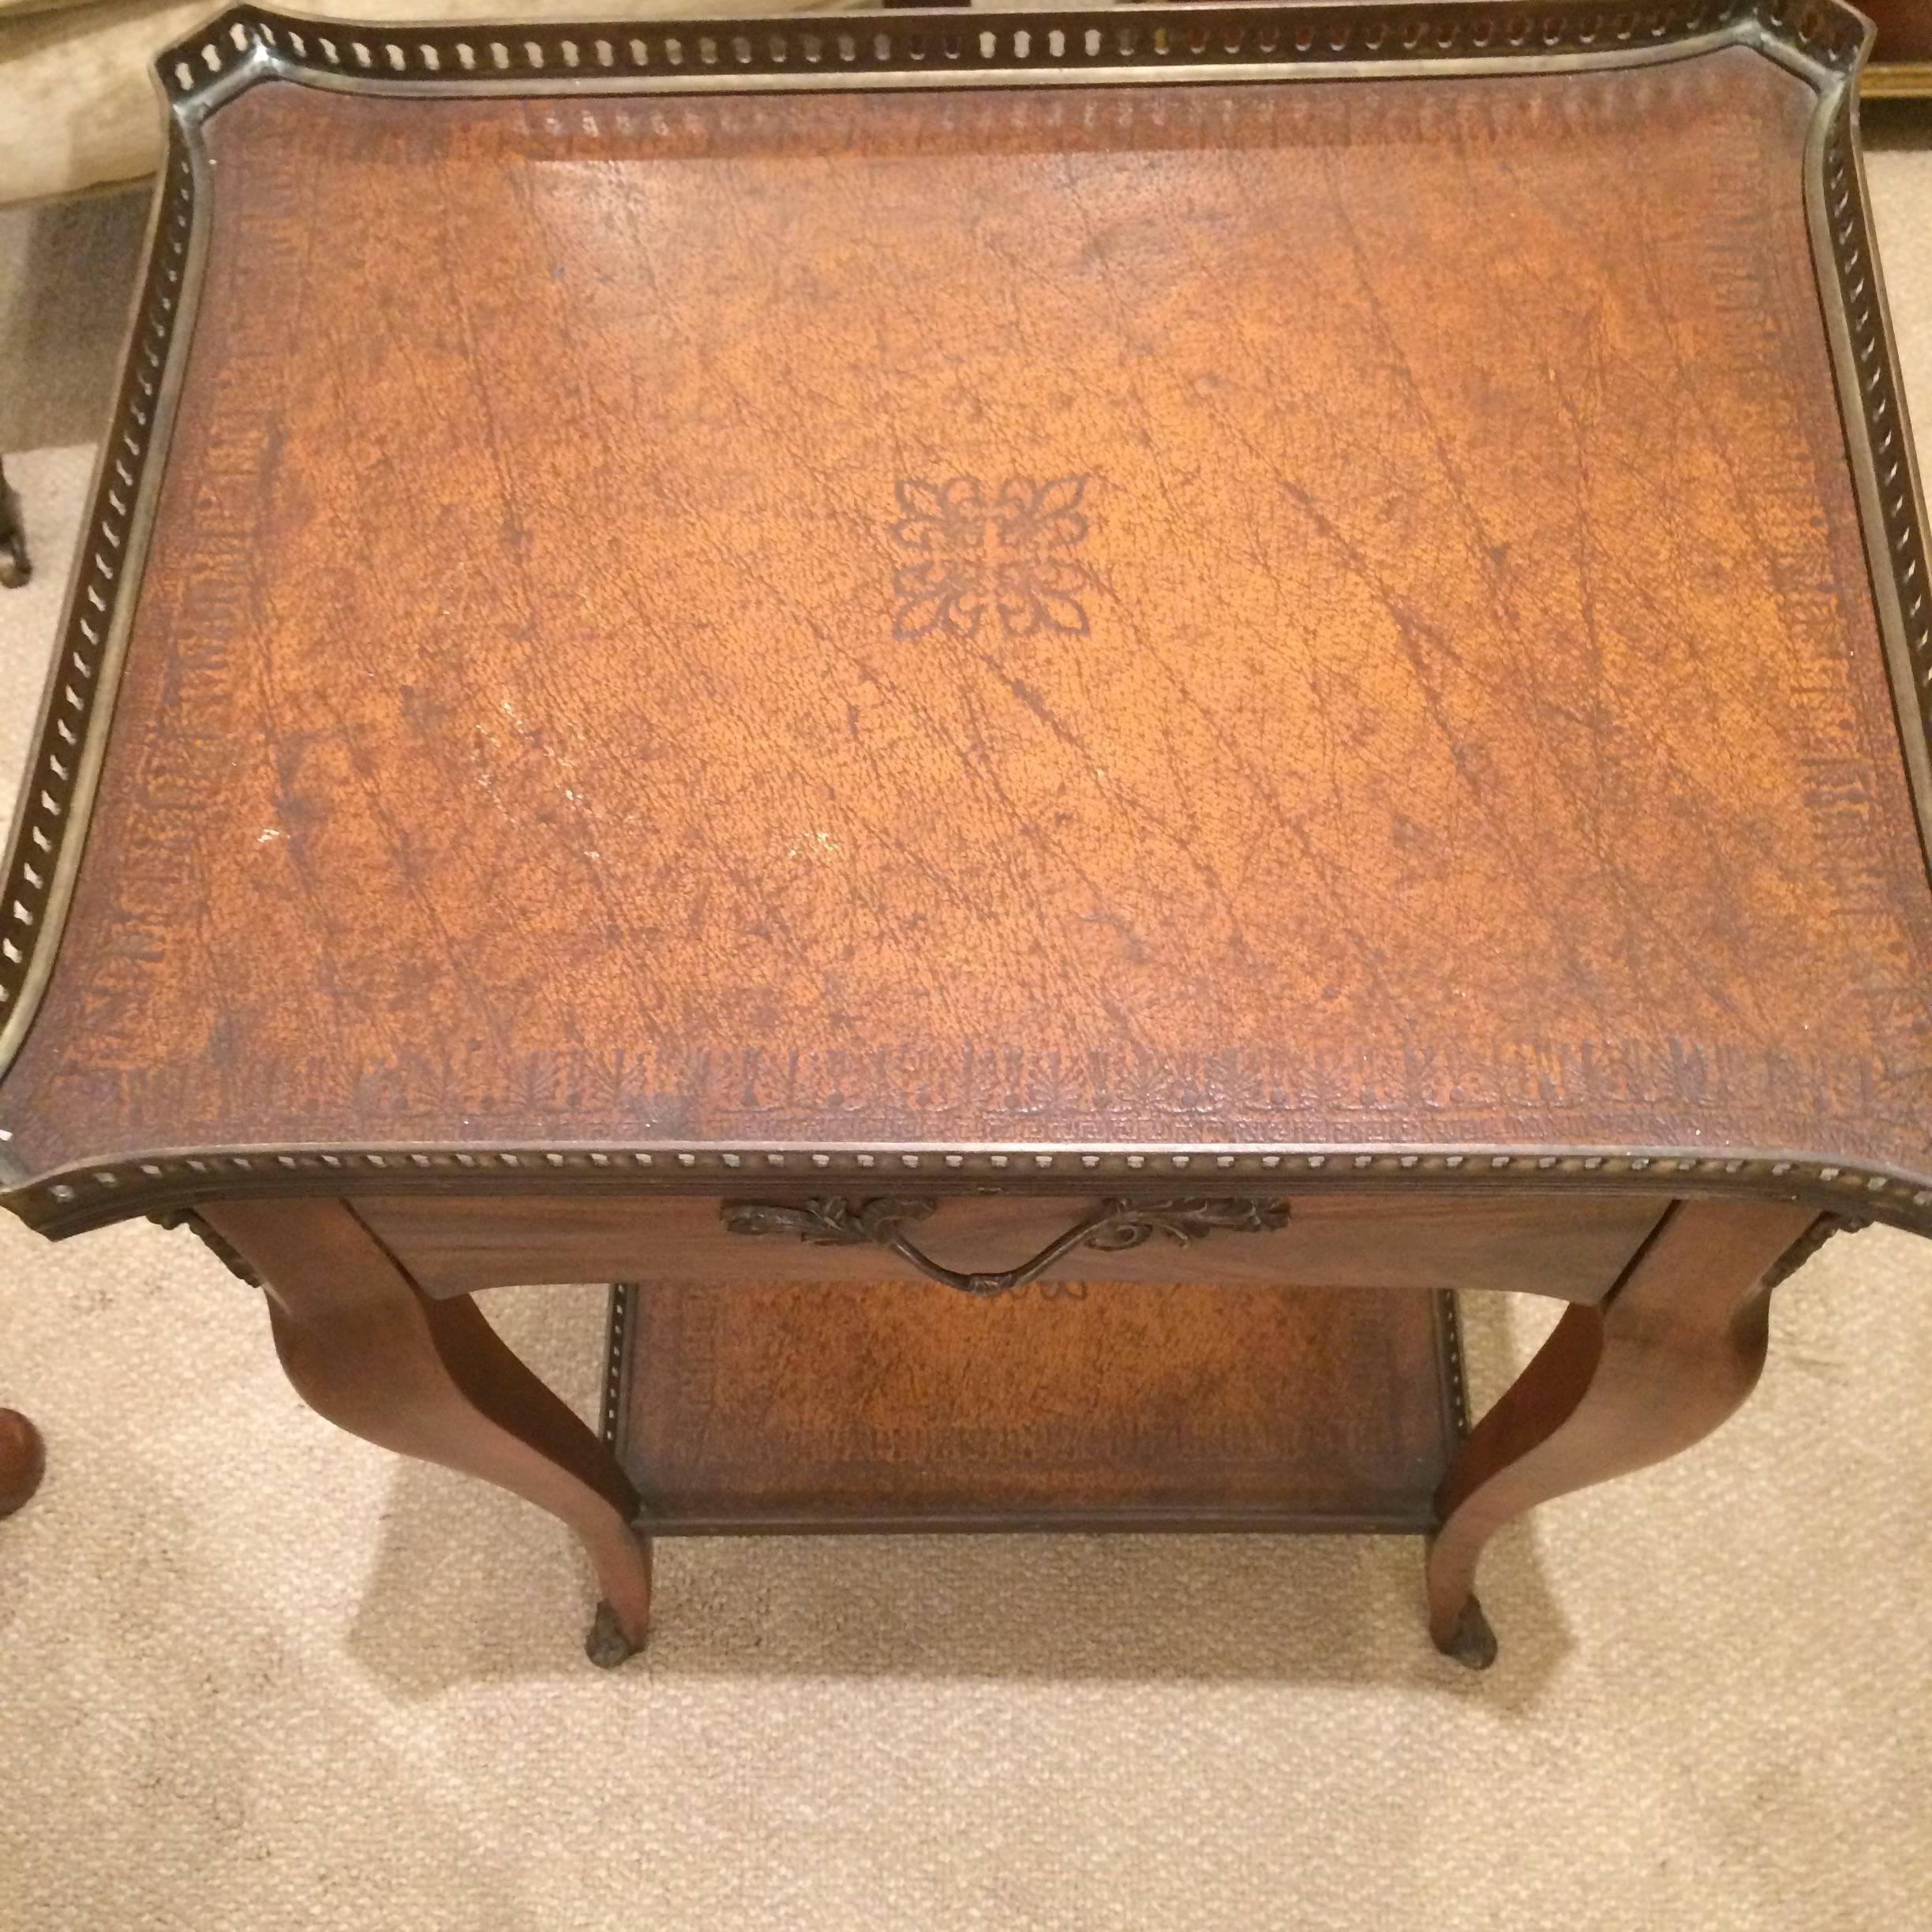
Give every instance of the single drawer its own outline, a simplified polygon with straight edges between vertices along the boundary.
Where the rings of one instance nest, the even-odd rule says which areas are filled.
[[[1423,1198],[1331,1193],[1299,1195],[1270,1202],[1271,1227],[1218,1229],[1182,1241],[1156,1226],[1138,1245],[1106,1251],[1077,1246],[1042,1273],[1043,1280],[1359,1288],[1496,1289],[1594,1301],[1613,1283],[1658,1220],[1664,1203],[1638,1196],[1583,1200],[1447,1195]],[[501,1284],[612,1280],[776,1284],[920,1278],[914,1264],[868,1241],[809,1241],[784,1225],[756,1234],[731,1232],[717,1197],[610,1196],[358,1197],[354,1211],[429,1294],[451,1294]],[[900,1231],[936,1264],[963,1271],[995,1272],[1022,1264],[1105,1204],[1097,1196],[944,1196]],[[805,1197],[777,1191],[758,1201],[799,1209]],[[849,1196],[855,1215],[871,1196]]]

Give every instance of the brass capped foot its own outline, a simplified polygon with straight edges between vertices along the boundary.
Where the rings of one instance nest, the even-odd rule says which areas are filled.
[[[608,1601],[600,1601],[585,1642],[585,1653],[593,1664],[601,1669],[614,1669],[642,1648],[642,1640],[635,1642],[627,1635],[616,1611]]]
[[[1498,1653],[1497,1640],[1477,1600],[1472,1596],[1466,1601],[1454,1625],[1446,1636],[1435,1638],[1436,1649],[1443,1655],[1472,1670],[1487,1670],[1495,1663]]]

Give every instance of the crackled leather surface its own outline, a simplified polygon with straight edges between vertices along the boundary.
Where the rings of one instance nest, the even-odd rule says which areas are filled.
[[[1925,1162],[1932,915],[1875,625],[1800,198],[1811,88],[1743,47],[1652,68],[1452,82],[430,103],[260,85],[208,122],[214,230],[193,350],[88,853],[54,980],[0,1101],[32,1168],[156,1146],[626,1140],[1683,1145]]]

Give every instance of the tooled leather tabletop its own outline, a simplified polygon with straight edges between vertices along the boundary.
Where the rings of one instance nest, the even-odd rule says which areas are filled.
[[[642,91],[385,93],[267,62],[180,128],[155,246],[185,268],[170,433],[139,481],[152,494],[80,863],[0,1094],[18,1208],[43,1221],[235,1184],[372,1159],[392,1181],[483,1163],[550,1179],[592,1157],[665,1169],[833,1155],[1024,1170],[1188,1158],[1275,1170],[1683,1174],[1872,1196],[1872,1211],[1923,1220],[1932,1136],[1932,906],[1896,686],[1899,583],[1874,584],[1870,418],[1840,411],[1861,311],[1833,275],[1823,114],[1843,107],[1846,40],[1814,72],[1714,8],[1654,57],[1308,77],[1200,69],[1137,84]]]

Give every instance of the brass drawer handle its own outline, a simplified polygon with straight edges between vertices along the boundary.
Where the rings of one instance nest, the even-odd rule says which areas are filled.
[[[829,1245],[874,1244],[889,1249],[935,1281],[973,1296],[995,1296],[1020,1290],[1071,1251],[1083,1245],[1110,1253],[1142,1245],[1159,1232],[1183,1245],[1215,1231],[1267,1231],[1285,1225],[1290,1212],[1286,1200],[1196,1198],[1140,1202],[1113,1198],[1069,1228],[1027,1262],[998,1272],[962,1272],[942,1266],[921,1252],[902,1233],[903,1224],[927,1218],[937,1204],[931,1200],[881,1197],[855,1206],[840,1198],[810,1199],[801,1206],[726,1201],[721,1215],[728,1232],[747,1235],[792,1234],[805,1241]]]

